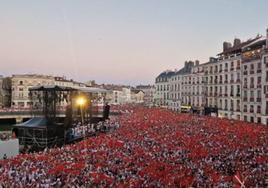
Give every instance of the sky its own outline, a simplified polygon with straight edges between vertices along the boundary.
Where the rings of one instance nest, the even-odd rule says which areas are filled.
[[[0,75],[24,74],[29,73],[63,76],[80,81],[94,80],[98,83],[128,84],[132,85],[145,84],[153,84],[155,77],[163,71],[169,69],[181,69],[186,60],[198,60],[202,63],[208,62],[209,57],[214,56],[221,51],[223,41],[232,41],[236,36],[243,41],[255,37],[258,33],[264,35],[268,27],[267,14],[268,0],[140,0],[43,0],[0,0]]]

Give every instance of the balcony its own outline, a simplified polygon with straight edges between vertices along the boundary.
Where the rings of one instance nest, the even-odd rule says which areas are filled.
[[[262,71],[263,70],[259,69],[258,68],[257,73],[261,73]]]
[[[222,84],[223,83],[221,79],[219,82],[219,84]]]
[[[220,92],[219,97],[222,97],[222,93],[221,94]]]
[[[237,93],[236,96],[239,97],[240,97],[240,93]]]
[[[217,84],[218,82],[218,80],[214,80],[214,83]]]
[[[241,81],[242,80],[238,79],[237,78],[236,83],[240,83]]]
[[[220,68],[219,73],[223,72],[222,68],[221,70]]]
[[[256,100],[257,102],[261,102],[261,98],[258,97]]]
[[[250,97],[250,102],[254,102],[254,98],[252,97]]]
[[[247,85],[243,85],[243,88],[248,88]]]
[[[250,74],[254,74],[254,70],[250,70]]]
[[[224,83],[227,84],[228,82],[228,80],[225,80]]]
[[[234,67],[232,67],[231,66],[230,71],[234,71]]]
[[[228,97],[228,94],[226,93],[223,95],[226,97]]]
[[[236,66],[236,70],[240,70],[241,69],[239,65],[237,68]]]
[[[240,107],[237,107],[236,112],[240,112]]]
[[[250,113],[254,113],[254,110],[252,109],[250,109]]]
[[[235,95],[232,93],[230,93],[230,96],[233,97]]]
[[[228,68],[225,68],[224,71],[227,72],[228,72]]]
[[[246,75],[249,73],[246,71],[244,71],[243,74]]]

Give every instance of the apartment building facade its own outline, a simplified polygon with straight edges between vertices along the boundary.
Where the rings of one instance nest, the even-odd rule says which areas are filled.
[[[195,63],[190,63],[190,70],[184,71],[186,64],[184,66],[181,70],[174,72],[172,76],[164,83],[169,89],[167,95],[171,97],[167,100],[162,95],[158,95],[163,104],[167,103],[169,108],[176,111],[180,111],[180,107],[187,104],[193,108],[201,109],[208,108],[216,108],[218,111],[218,116],[233,119],[266,124],[268,123],[268,59],[267,55],[268,37],[268,29],[265,37],[259,36],[259,35],[254,38],[243,42],[239,39],[235,38],[233,44],[228,42],[223,42],[223,51],[217,55],[217,58],[210,58],[209,62],[203,64]],[[156,86],[161,84],[156,80]]]

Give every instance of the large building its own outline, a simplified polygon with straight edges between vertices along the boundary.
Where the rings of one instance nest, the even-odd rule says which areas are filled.
[[[265,38],[259,35],[252,39],[242,42],[237,37],[233,43],[223,42],[223,51],[217,55],[217,58],[210,58],[209,62],[200,65],[198,61],[194,62],[190,61],[185,63],[184,67],[178,71],[163,72],[157,77],[155,82],[157,99],[154,104],[164,106],[168,105],[168,108],[176,111],[180,111],[182,106],[190,106],[194,109],[204,110],[204,108],[211,108],[218,109],[218,116],[223,117],[252,122],[267,124],[268,122],[268,80],[268,29]]]
[[[53,85],[55,84],[55,80],[54,77],[51,76],[31,74],[24,74],[22,75],[13,75],[11,78],[12,91],[11,100],[11,107],[16,108],[29,108],[31,104],[31,101],[29,95],[29,88],[40,85]]]
[[[154,103],[158,106],[168,106],[169,98],[170,85],[169,83],[170,79],[175,73],[174,71],[170,71],[169,70],[162,72],[155,80],[155,89],[156,89],[154,97]]]
[[[152,85],[139,85],[135,87],[139,90],[142,90],[144,94],[144,99],[143,97],[144,105],[147,106],[153,106],[154,101],[155,87]]]

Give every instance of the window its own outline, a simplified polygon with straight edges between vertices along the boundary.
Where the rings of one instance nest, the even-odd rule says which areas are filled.
[[[19,85],[23,85],[23,81],[19,81]]]
[[[265,56],[264,58],[264,62],[265,64],[268,63],[268,56]]]
[[[257,66],[258,69],[261,69],[261,63],[258,63]]]

